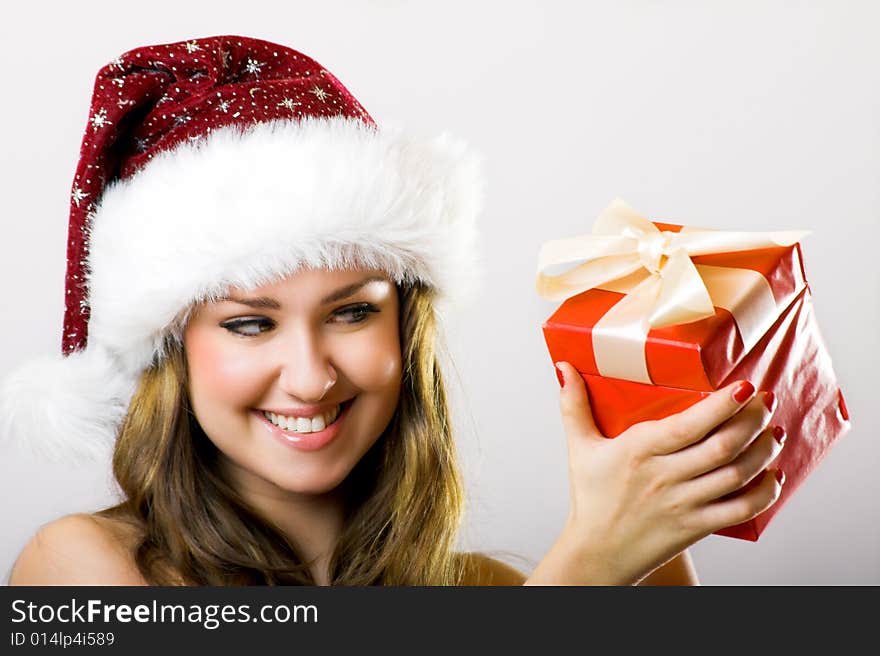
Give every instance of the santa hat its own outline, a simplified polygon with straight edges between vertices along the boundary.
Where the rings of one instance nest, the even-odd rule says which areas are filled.
[[[383,269],[398,283],[421,281],[437,289],[439,314],[470,298],[483,270],[476,256],[476,217],[480,209],[482,185],[477,158],[459,141],[447,135],[429,139],[412,138],[395,129],[380,129],[348,90],[315,60],[282,45],[238,36],[221,36],[133,49],[99,70],[71,194],[62,354],[24,363],[0,387],[0,434],[52,455],[103,454],[113,442],[140,375],[160,356],[166,338],[192,304],[221,296],[230,285],[249,288],[277,280],[305,266],[333,269],[357,266]]]

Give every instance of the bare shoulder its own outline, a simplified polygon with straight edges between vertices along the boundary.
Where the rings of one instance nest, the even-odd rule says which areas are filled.
[[[42,526],[24,547],[13,568],[9,585],[145,585],[131,554],[131,532],[119,522],[87,514],[75,514],[62,517]]]
[[[526,575],[507,563],[479,552],[469,552],[463,554],[466,570],[464,585],[475,586],[522,586],[526,579]]]

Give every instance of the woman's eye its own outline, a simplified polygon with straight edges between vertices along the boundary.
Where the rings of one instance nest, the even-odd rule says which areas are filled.
[[[224,322],[219,325],[224,328],[233,333],[243,336],[256,336],[272,328],[275,324],[271,320],[264,318],[244,318],[240,319],[236,319]]]
[[[370,313],[378,313],[380,310],[374,305],[367,303],[363,303],[351,306],[340,310],[334,313],[335,316],[344,315],[342,316],[348,315],[354,319],[345,323],[359,323],[365,321],[367,317]]]

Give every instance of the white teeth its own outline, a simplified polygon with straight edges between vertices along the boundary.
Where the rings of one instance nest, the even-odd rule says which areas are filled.
[[[284,430],[301,433],[319,432],[325,429],[327,425],[332,424],[338,416],[342,406],[338,406],[323,415],[318,415],[313,418],[304,418],[288,417],[274,413],[268,412],[263,412],[264,416],[275,425]]]
[[[326,427],[325,420],[323,416],[319,415],[311,420],[311,429],[316,432],[322,430]]]

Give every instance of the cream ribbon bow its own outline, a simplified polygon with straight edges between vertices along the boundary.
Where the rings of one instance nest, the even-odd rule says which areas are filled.
[[[714,305],[732,310],[747,350],[754,345],[778,313],[769,282],[760,274],[752,270],[695,265],[691,256],[793,245],[807,235],[810,231],[734,232],[684,228],[678,233],[663,231],[620,199],[616,199],[598,217],[591,234],[546,242],[541,247],[538,259],[536,290],[546,300],[560,301],[592,288],[609,289],[627,294],[593,328],[593,343],[597,364],[602,375],[651,383],[643,351],[649,329],[695,321],[715,315]],[[552,266],[574,263],[582,263],[560,275],[546,275],[545,270]]]

